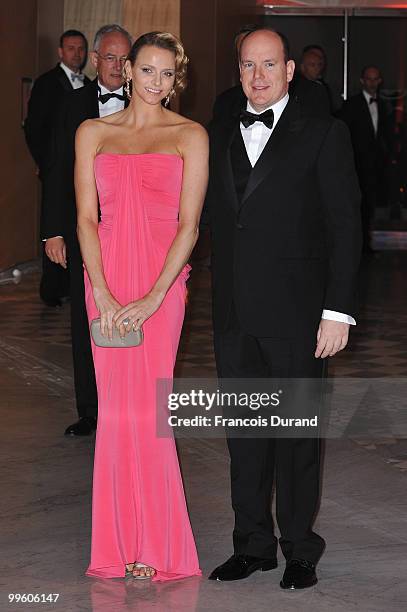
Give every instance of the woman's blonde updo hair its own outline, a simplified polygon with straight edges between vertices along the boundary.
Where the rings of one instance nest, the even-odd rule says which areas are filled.
[[[175,93],[181,93],[185,88],[187,83],[186,78],[188,58],[185,53],[184,48],[180,40],[170,33],[166,32],[153,31],[142,35],[135,41],[127,57],[133,67],[140,49],[145,46],[152,46],[168,50],[174,53],[175,57],[175,78],[174,87]]]

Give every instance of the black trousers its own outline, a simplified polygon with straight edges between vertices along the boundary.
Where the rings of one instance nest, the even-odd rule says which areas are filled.
[[[277,545],[271,509],[271,498],[275,474],[277,521],[281,536],[279,541],[285,559],[298,558],[317,563],[325,546],[324,540],[311,529],[319,501],[320,463],[320,438],[237,438],[227,437],[231,463],[231,487],[232,505],[235,515],[235,525],[233,533],[234,550],[236,554],[246,554],[264,558],[276,557]],[[284,339],[250,336],[242,330],[233,307],[228,328],[214,337],[217,370],[219,378],[257,378],[270,377],[297,378],[322,377],[324,362],[313,357],[315,346],[305,347]]]
[[[97,417],[97,392],[88,321],[85,302],[83,263],[76,234],[72,234],[66,237],[67,253],[71,283],[71,329],[74,375],[75,392],[77,408],[79,417]]]
[[[51,262],[45,252],[45,247],[44,245],[42,256],[42,273],[39,291],[41,299],[45,302],[56,300],[69,296],[70,292],[70,282],[69,271],[61,267],[61,265]]]

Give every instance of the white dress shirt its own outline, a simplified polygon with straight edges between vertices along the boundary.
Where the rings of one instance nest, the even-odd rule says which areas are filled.
[[[99,101],[99,116],[102,117],[115,113],[124,109],[124,100],[120,100],[115,97],[113,97],[103,104]],[[98,82],[99,89],[101,94],[115,93],[124,96],[123,87],[111,92]]]
[[[269,138],[276,126],[289,100],[288,92],[282,99],[261,112],[272,109],[274,113],[274,123],[271,129],[264,125],[261,121],[257,121],[246,128],[241,122],[240,127],[247,154],[253,168],[256,164],[267,143]],[[354,318],[346,314],[324,309],[322,313],[322,318],[347,323],[351,325],[356,325]],[[248,100],[247,105],[247,111],[256,114],[261,114],[253,108]]]
[[[378,127],[378,106],[377,102],[374,102],[370,103],[370,100],[374,97],[369,94],[369,93],[364,90],[363,89],[363,94],[366,100],[370,114],[374,129],[376,135],[377,135]]]
[[[84,81],[79,79],[72,79],[72,75],[75,74],[73,71],[62,62],[60,62],[60,67],[63,69],[67,76],[71,85],[72,85],[73,89],[78,89],[84,86]],[[81,74],[83,73],[78,73]]]

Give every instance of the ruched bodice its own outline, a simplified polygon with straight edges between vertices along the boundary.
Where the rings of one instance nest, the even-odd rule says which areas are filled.
[[[120,187],[120,178],[123,167],[131,169],[143,199],[143,203],[147,217],[152,221],[177,221],[178,217],[182,178],[183,160],[179,155],[154,153],[148,154],[123,154],[101,153],[95,158],[95,173],[102,215],[101,219],[102,225],[106,224],[114,213],[117,202],[116,195],[117,191]]]
[[[103,348],[92,345],[98,393],[98,417],[93,486],[92,525],[92,553],[87,575],[108,578],[124,576],[125,565],[137,561],[147,564],[156,569],[154,580],[169,580],[200,574],[195,545],[189,521],[174,440],[172,436],[158,438],[156,431],[156,393],[157,379],[172,380],[173,372],[185,308],[185,283],[190,266],[185,266],[165,297],[161,307],[143,324],[144,340],[142,346],[130,348]],[[182,157],[168,154],[125,154],[101,153],[96,157],[94,168],[101,212],[101,221],[98,229],[104,273],[109,290],[121,305],[140,299],[150,291],[161,272],[169,249],[177,233],[183,166]],[[89,321],[99,316],[89,279],[85,271],[86,301]]]

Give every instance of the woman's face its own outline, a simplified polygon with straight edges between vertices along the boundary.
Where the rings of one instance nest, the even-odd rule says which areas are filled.
[[[127,78],[132,78],[132,96],[137,96],[149,104],[159,104],[170,92],[174,85],[175,79],[175,57],[174,52],[153,46],[144,46],[139,51],[133,66],[127,61],[125,67]]]

